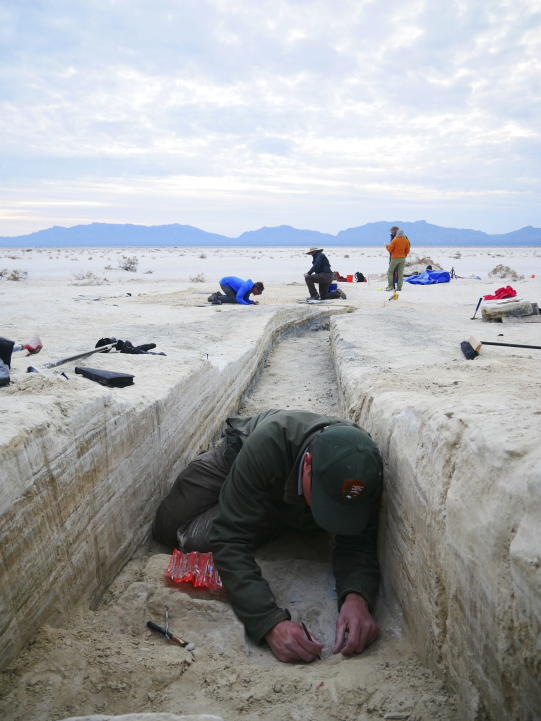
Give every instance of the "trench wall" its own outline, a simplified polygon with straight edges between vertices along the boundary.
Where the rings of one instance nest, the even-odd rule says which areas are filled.
[[[383,577],[383,600],[398,607],[421,656],[457,690],[464,721],[535,721],[541,712],[541,657],[539,650],[541,607],[541,572],[539,564],[541,503],[541,457],[537,439],[521,437],[519,419],[508,418],[514,404],[511,391],[495,387],[484,411],[476,408],[475,392],[487,398],[487,378],[474,377],[483,366],[464,366],[457,357],[445,366],[441,360],[447,349],[437,348],[433,365],[421,329],[387,316],[384,334],[368,315],[357,315],[331,321],[331,337],[343,414],[369,430],[382,453],[385,466],[385,490],[380,539],[380,559]],[[520,405],[523,414],[539,412],[523,399]],[[403,323],[407,337],[400,336],[399,323]],[[424,386],[418,379],[438,379]],[[423,353],[405,350],[419,345]],[[508,431],[502,435],[502,422]]]
[[[157,392],[145,392],[143,372],[139,372],[142,390],[137,386],[111,391],[93,383],[94,397],[75,398],[68,410],[51,407],[34,425],[22,427],[11,442],[0,448],[0,464],[5,481],[0,490],[0,665],[6,666],[41,625],[68,611],[81,599],[97,600],[148,533],[156,507],[186,462],[207,445],[219,432],[225,418],[236,411],[240,399],[277,337],[288,329],[328,315],[329,311],[301,307],[266,311],[267,316],[251,317],[250,323],[259,323],[249,343],[221,347],[218,336],[213,342],[217,359],[185,365],[176,375],[164,373]],[[124,365],[135,357],[123,357]]]

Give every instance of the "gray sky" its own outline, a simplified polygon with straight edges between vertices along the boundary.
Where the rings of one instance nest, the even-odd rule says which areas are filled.
[[[266,225],[287,224],[331,233],[375,220],[424,220],[441,225],[505,232],[527,225],[541,226],[541,0],[91,0],[0,0],[0,235],[17,235],[53,225],[72,225],[96,221],[150,224],[182,223],[232,235]]]

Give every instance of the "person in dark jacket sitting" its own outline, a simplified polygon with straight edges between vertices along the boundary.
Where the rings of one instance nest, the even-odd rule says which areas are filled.
[[[330,264],[324,253],[322,248],[312,247],[305,253],[312,256],[312,266],[304,276],[310,295],[310,300],[323,300],[328,298],[328,290],[333,278]],[[319,294],[315,287],[315,283],[318,283],[319,289]]]
[[[270,410],[252,417],[235,417],[227,419],[223,444],[196,457],[179,476],[158,509],[153,526],[154,538],[168,547],[179,547],[184,551],[211,551],[233,609],[246,628],[247,633],[257,644],[266,641],[275,656],[283,662],[310,662],[318,657],[323,646],[308,635],[301,625],[292,621],[288,610],[277,606],[274,596],[253,556],[256,546],[288,528],[312,531],[321,528],[334,536],[333,563],[339,611],[333,652],[349,656],[363,651],[378,636],[378,627],[371,613],[378,588],[377,532],[382,486],[382,459],[370,435],[357,425],[342,419],[299,410]],[[207,530],[197,538],[198,528],[206,525]]]
[[[246,280],[233,276],[225,276],[219,282],[223,293],[215,292],[208,297],[208,301],[214,304],[229,303],[236,303],[244,305],[258,304],[258,301],[248,299],[251,293],[257,296],[261,295],[264,289],[263,283],[259,281],[254,283],[251,279]]]

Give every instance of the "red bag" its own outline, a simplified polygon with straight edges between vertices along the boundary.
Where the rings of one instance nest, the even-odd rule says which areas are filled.
[[[496,290],[494,295],[487,295],[483,296],[484,300],[498,300],[515,297],[518,293],[510,286],[505,286],[507,287],[502,287]]]

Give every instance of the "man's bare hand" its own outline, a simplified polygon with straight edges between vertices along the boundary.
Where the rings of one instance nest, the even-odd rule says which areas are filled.
[[[282,621],[275,626],[266,634],[265,638],[271,650],[277,659],[283,662],[299,662],[297,661],[311,662],[318,658],[324,645],[313,640],[309,640],[305,632],[300,625],[291,621]]]
[[[379,632],[379,628],[369,611],[367,602],[363,597],[351,592],[346,596],[338,617],[336,627],[336,638],[333,653],[342,652],[343,655],[348,656],[361,652],[377,638]]]

